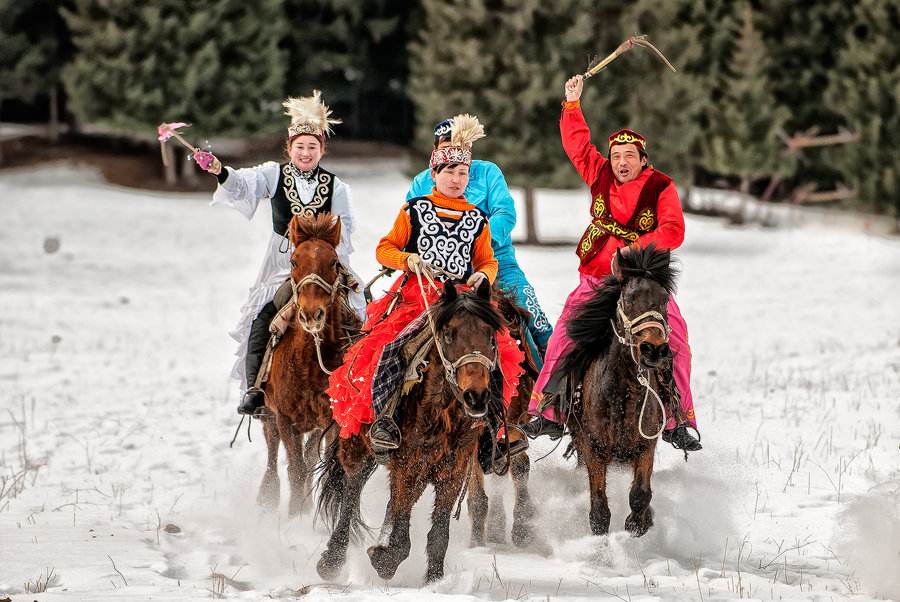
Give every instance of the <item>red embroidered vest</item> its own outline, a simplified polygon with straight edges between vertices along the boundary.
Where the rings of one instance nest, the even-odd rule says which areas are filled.
[[[587,265],[605,245],[609,236],[614,236],[627,244],[636,241],[639,236],[655,230],[658,224],[657,207],[659,195],[672,182],[671,178],[661,172],[654,170],[642,188],[633,214],[625,224],[621,224],[613,218],[609,202],[610,190],[615,178],[610,164],[608,160],[601,169],[599,176],[591,187],[593,200],[590,209],[592,219],[581,238],[575,252],[580,258],[582,266]]]

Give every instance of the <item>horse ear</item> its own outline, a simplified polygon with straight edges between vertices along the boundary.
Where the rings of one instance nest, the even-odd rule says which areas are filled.
[[[457,298],[457,291],[455,285],[449,280],[445,282],[443,292],[443,297],[444,301],[451,302]]]
[[[491,297],[491,284],[487,278],[483,278],[480,282],[477,288],[476,292],[478,296],[486,301],[490,301]]]
[[[289,237],[294,247],[297,246],[308,238],[307,234],[302,229],[300,225],[300,216],[295,215],[290,221],[288,229],[289,231]]]
[[[621,249],[617,249],[614,254],[610,266],[612,275],[616,278],[617,281],[621,283],[623,280],[622,272],[619,266],[619,262],[621,258]]]
[[[331,245],[336,248],[340,245],[342,230],[342,223],[339,217],[335,217],[333,220],[333,227],[329,232],[327,236],[327,242],[331,244]]]

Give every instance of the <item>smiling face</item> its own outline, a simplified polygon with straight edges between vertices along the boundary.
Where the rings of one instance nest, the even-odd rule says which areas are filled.
[[[609,160],[615,176],[620,183],[625,183],[636,179],[647,164],[647,157],[642,157],[636,145],[632,143],[626,144],[616,144],[610,150]]]
[[[305,134],[301,134],[293,139],[290,143],[288,149],[288,153],[292,164],[302,171],[310,171],[316,167],[324,154],[324,149],[321,142],[317,137]]]
[[[439,193],[449,198],[459,198],[463,196],[469,180],[469,166],[462,164],[459,164],[444,168],[439,171],[436,169],[432,170],[432,176],[435,182],[435,187]]]

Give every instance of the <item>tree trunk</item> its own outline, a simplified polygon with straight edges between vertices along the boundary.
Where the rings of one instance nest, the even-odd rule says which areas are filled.
[[[177,176],[175,160],[169,143],[163,143],[161,146],[163,157],[165,183],[168,185],[175,185],[177,182]]]
[[[57,143],[59,140],[59,113],[58,88],[55,84],[51,89],[50,93],[49,104],[50,118],[48,126],[48,137],[52,143]]]
[[[526,185],[524,189],[525,225],[526,223],[525,244],[539,245],[536,226],[535,203],[534,187]]]

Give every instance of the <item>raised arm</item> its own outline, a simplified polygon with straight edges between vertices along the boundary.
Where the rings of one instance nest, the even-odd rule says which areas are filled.
[[[577,75],[566,82],[566,100],[563,105],[560,123],[560,131],[564,150],[572,163],[583,179],[589,186],[593,185],[603,165],[607,160],[590,141],[590,132],[580,108],[580,98],[583,87],[583,79],[581,75]]]
[[[276,162],[270,161],[254,167],[237,169],[225,167],[216,176],[219,182],[210,205],[220,205],[233,208],[249,220],[253,217],[261,199],[271,197],[274,193],[278,182],[279,166]]]

